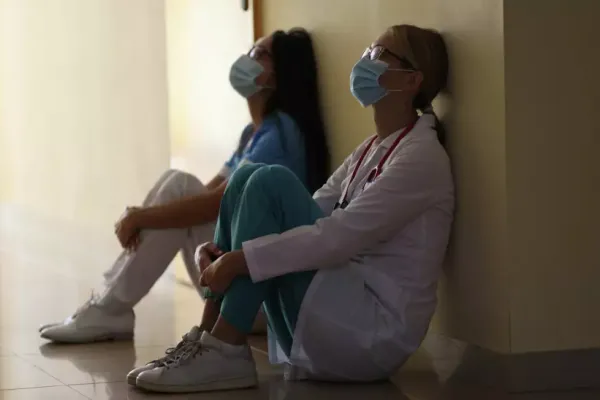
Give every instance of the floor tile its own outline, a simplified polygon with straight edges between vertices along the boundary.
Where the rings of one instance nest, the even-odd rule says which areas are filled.
[[[62,385],[63,384],[51,376],[21,359],[15,356],[9,356],[7,357],[0,357],[0,390],[30,388]]]
[[[600,399],[600,390],[576,390],[561,392],[508,393],[503,392],[484,386],[470,384],[456,379],[450,379],[446,381],[440,381],[437,375],[431,372],[407,372],[393,378],[393,382],[396,386],[400,387],[405,395],[412,400],[585,400]]]
[[[133,342],[128,343],[104,344],[98,344],[90,347],[99,346],[96,350],[84,350],[84,345],[62,346],[48,346],[42,350],[42,355],[21,356],[23,360],[52,376],[67,385],[73,385],[90,383],[119,382],[125,381],[127,373],[137,366],[144,365],[150,361],[164,356],[165,347],[147,347],[135,348]],[[259,352],[256,356],[258,370],[267,375],[279,370],[269,364],[266,355]]]
[[[370,385],[331,385],[303,382],[283,382],[281,368],[268,364],[265,337],[252,337],[251,344],[259,350],[254,351],[260,382],[258,389],[229,392],[165,396],[142,392],[125,384],[126,374],[133,368],[163,356],[166,349],[177,344],[188,330],[201,320],[202,304],[193,288],[177,283],[171,267],[136,308],[135,341],[100,343],[85,345],[53,345],[40,338],[38,328],[40,324],[62,320],[75,311],[90,295],[91,290],[102,282],[102,275],[118,252],[112,232],[90,231],[65,221],[45,223],[36,217],[29,218],[26,213],[0,219],[0,400],[60,399],[65,400],[90,398],[115,400],[156,398],[161,399],[251,400],[258,399],[281,400],[327,399],[336,400],[388,400],[600,400],[600,391],[574,391],[555,393],[506,394],[451,379],[456,360],[460,360],[461,349],[452,343],[431,337],[425,340],[421,350],[408,363],[424,372],[398,373],[390,383]]]
[[[196,399],[201,400],[256,400],[269,399],[268,387],[261,387],[258,389],[251,389],[239,391],[205,393],[197,394],[161,394],[151,393],[139,390],[123,382],[121,383],[110,383],[91,385],[79,385],[70,387],[89,398],[95,400],[107,400],[126,399],[131,400],[154,399],[169,400],[173,399],[182,400],[192,400]]]
[[[85,400],[88,398],[75,390],[65,386],[59,387],[52,387],[28,389],[23,389],[0,391],[0,400]]]
[[[168,395],[145,392],[132,387],[124,383],[88,385],[80,385],[71,387],[88,397],[97,400],[120,399],[143,399],[152,398],[169,400],[176,399],[243,400],[304,400],[308,399],[321,400],[364,400],[370,398],[380,400],[409,400],[409,398],[402,395],[394,385],[390,384],[358,385],[344,385],[297,382],[293,383],[285,382],[280,379],[263,377],[257,388],[238,391],[231,391],[194,394],[178,394]]]
[[[125,380],[127,374],[135,365],[135,353],[131,352],[125,352],[117,356],[104,356],[96,354],[84,354],[80,356],[67,359],[52,359],[41,356],[23,356],[24,360],[33,365],[67,385],[77,384],[107,382],[120,382]]]
[[[576,390],[571,391],[551,393],[537,393],[517,394],[513,394],[510,400],[596,400],[600,399],[600,391]]]
[[[47,343],[47,341],[41,338],[37,329],[28,329],[16,328],[12,329],[4,327],[0,332],[0,344],[5,350],[8,350],[17,355],[40,354],[40,347]]]

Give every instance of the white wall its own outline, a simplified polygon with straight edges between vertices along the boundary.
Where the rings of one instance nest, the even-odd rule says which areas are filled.
[[[231,64],[243,53],[248,51],[253,41],[252,12],[242,12],[239,1],[221,0],[166,0],[167,63],[169,88],[169,118],[171,137],[171,153],[174,167],[192,172],[205,182],[214,177],[237,146],[242,130],[250,120],[246,101],[231,88],[228,78]],[[177,258],[175,272],[179,280],[190,281],[181,259]]]
[[[164,2],[159,0],[0,0],[0,155],[2,171],[0,185],[0,201],[15,203],[59,218],[76,219],[85,224],[111,225],[126,204],[138,203],[151,184],[168,165],[169,155]]]
[[[242,11],[239,0],[166,0],[167,54],[172,155],[182,167],[194,173],[205,181],[213,178],[236,147],[243,129],[250,121],[246,101],[231,88],[229,81],[230,66],[241,54],[250,50],[253,40],[252,13]]]

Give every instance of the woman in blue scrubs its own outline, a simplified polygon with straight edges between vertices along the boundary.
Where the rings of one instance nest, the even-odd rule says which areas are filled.
[[[180,250],[193,282],[200,278],[194,260],[195,249],[201,244],[213,240],[215,221],[218,215],[221,201],[230,176],[241,165],[256,163],[286,166],[311,193],[324,184],[329,172],[329,155],[319,102],[316,61],[311,38],[304,29],[294,29],[288,32],[278,31],[258,41],[247,54],[242,55],[233,63],[230,73],[230,84],[239,94],[246,98],[252,121],[243,131],[238,147],[219,173],[206,185],[193,175],[175,170],[166,171],[149,192],[142,206],[130,208],[115,226],[115,232],[124,250],[113,265],[104,275],[106,288],[101,295],[94,296],[63,322],[45,325],[40,328],[41,337],[52,341],[66,343],[82,343],[133,338],[135,318],[133,307],[147,294]],[[205,317],[210,319],[212,300],[208,300]],[[214,317],[219,316],[216,304]]]

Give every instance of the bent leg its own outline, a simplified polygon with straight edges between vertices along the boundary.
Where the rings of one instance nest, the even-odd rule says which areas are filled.
[[[248,164],[239,168],[234,172],[229,180],[220,205],[219,215],[215,229],[214,239],[213,242],[224,252],[228,252],[232,251],[231,240],[231,220],[238,201],[242,194],[249,179],[255,171],[266,165],[264,164]],[[207,289],[204,294],[205,297],[221,300],[222,296],[214,293]]]
[[[299,226],[312,224],[324,214],[299,179],[290,171],[283,167],[275,166],[263,166],[254,170],[242,187],[241,194],[238,189],[225,194],[220,212],[217,232],[224,236],[223,241],[232,246],[227,250],[237,250],[242,248],[242,242],[273,233],[281,233]],[[313,270],[289,275],[254,284],[249,277],[237,277],[225,294],[221,309],[221,317],[239,332],[248,333],[252,322],[260,306],[264,301],[269,324],[277,336],[278,340],[288,353],[291,348],[292,336],[303,297],[314,275]]]
[[[227,252],[231,250],[229,229],[230,223],[226,217],[232,213],[232,209],[235,205],[235,201],[232,201],[240,196],[250,176],[257,170],[263,166],[263,164],[251,164],[242,167],[235,171],[229,180],[220,208],[227,211],[219,211],[223,218],[218,219],[213,241],[222,251]],[[210,331],[214,326],[219,316],[221,306],[222,296],[218,294],[214,294],[210,290],[204,289],[201,295],[205,298],[205,302],[201,325],[202,329]],[[264,324],[260,325],[260,320],[253,319],[253,332],[264,332],[266,328]]]
[[[157,198],[159,193],[164,186],[165,182],[169,180],[171,176],[179,171],[169,169],[162,174],[147,194],[142,204],[143,207],[147,207],[153,205]],[[119,273],[122,268],[124,263],[122,259],[127,255],[127,252],[122,252],[119,256],[115,262],[103,275],[105,279],[105,286]]]
[[[293,328],[302,299],[313,276],[313,272],[304,272],[298,275],[303,277],[292,289],[292,297],[279,293],[279,285],[287,290],[283,278],[290,280],[294,274],[253,284],[249,276],[240,276],[234,279],[224,296],[221,307],[221,314],[211,333],[204,332],[197,346],[189,348],[167,367],[144,372],[137,377],[136,385],[144,389],[163,392],[198,391],[213,389],[231,389],[257,385],[256,371],[251,352],[246,342],[246,335],[250,332],[255,317],[263,302],[267,302],[267,309],[272,310],[269,321],[288,352],[291,347],[292,337],[288,324]],[[312,224],[322,215],[320,210],[299,180],[289,171],[280,167],[254,165],[240,168],[232,178],[222,201],[215,241],[223,251],[240,250],[243,241],[267,234],[285,231],[300,225]],[[287,305],[290,298],[296,299],[294,306]],[[274,316],[277,311],[281,312],[278,318]],[[279,305],[271,308],[270,303]]]
[[[107,288],[100,300],[101,303],[118,302],[129,307],[133,307],[147,294],[155,283],[165,271],[179,250],[183,248],[192,238],[192,227],[183,229],[155,230],[148,230],[141,233],[141,242],[136,252],[130,253],[124,251],[119,257],[111,270],[110,279],[105,282]],[[151,191],[143,206],[153,206],[167,203],[186,196],[197,195],[206,190],[203,184],[193,175],[178,171],[170,171],[166,179]]]
[[[105,275],[106,291],[97,298],[93,297],[73,315],[60,323],[44,325],[40,329],[41,337],[57,342],[82,343],[106,340],[132,338],[135,318],[132,307],[145,295],[164,272],[176,254],[190,238],[190,229],[161,230],[151,230],[142,232],[142,239],[139,247],[135,253],[122,252],[113,266]],[[205,188],[196,177],[178,171],[167,171],[147,196],[144,205],[149,206],[166,203],[182,197],[201,193]]]

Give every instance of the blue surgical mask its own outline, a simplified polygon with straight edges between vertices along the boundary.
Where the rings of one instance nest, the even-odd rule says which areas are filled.
[[[229,78],[232,86],[241,96],[247,98],[260,91],[263,87],[256,84],[256,80],[264,71],[264,67],[255,60],[247,55],[242,55],[232,65]]]
[[[413,71],[404,69],[391,69],[388,64],[380,60],[372,60],[368,58],[362,58],[353,67],[350,77],[350,88],[352,93],[362,106],[366,107],[376,103],[384,97],[391,91],[402,91],[401,89],[397,90],[389,90],[380,86],[379,79],[382,74],[387,71]]]

